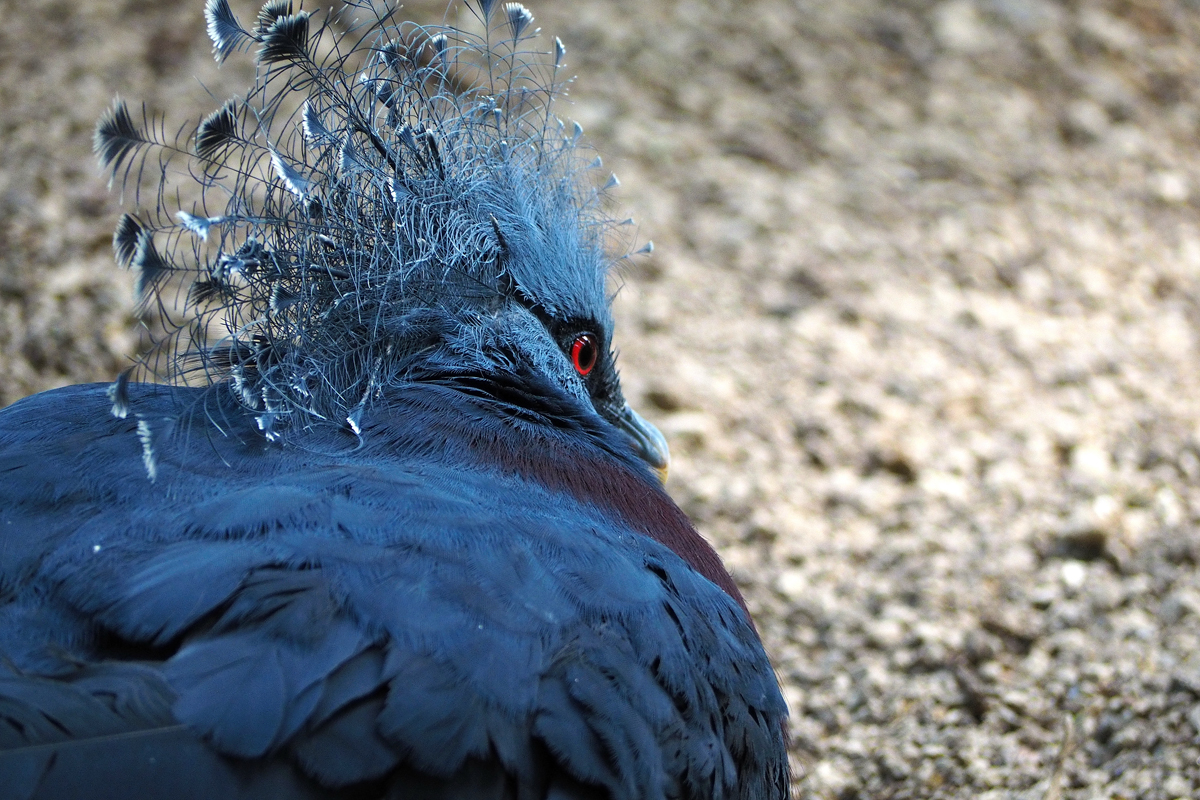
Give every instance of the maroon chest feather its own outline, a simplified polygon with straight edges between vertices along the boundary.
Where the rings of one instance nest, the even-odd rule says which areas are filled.
[[[714,549],[694,528],[687,517],[661,488],[635,473],[615,459],[597,451],[589,458],[580,458],[578,453],[567,453],[554,443],[546,442],[546,446],[533,452],[528,449],[508,451],[505,466],[526,477],[534,479],[553,490],[567,492],[576,498],[609,512],[615,511],[628,525],[672,550],[703,576],[718,586],[739,603],[749,618],[749,613],[742,595]]]

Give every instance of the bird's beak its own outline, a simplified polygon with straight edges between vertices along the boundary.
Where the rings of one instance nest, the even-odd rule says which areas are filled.
[[[633,440],[638,455],[654,469],[661,481],[665,484],[668,475],[670,456],[668,444],[660,431],[626,404],[618,415],[617,424]]]

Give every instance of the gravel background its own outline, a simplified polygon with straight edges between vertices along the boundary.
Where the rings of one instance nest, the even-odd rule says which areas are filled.
[[[567,42],[570,67],[580,75],[569,110],[622,178],[621,198],[658,249],[629,268],[617,306],[626,395],[666,432],[676,455],[669,489],[724,554],[756,614],[791,703],[799,798],[1179,798],[1200,792],[1200,369],[1200,3],[1163,0],[884,0],[652,2],[583,0],[533,5],[538,23]],[[215,107],[199,80],[221,97],[248,82],[244,58],[216,71],[197,2],[0,1],[0,404],[64,383],[111,379],[137,346],[129,275],[114,267],[108,243],[119,209],[89,154],[92,124],[118,91],[181,124]]]

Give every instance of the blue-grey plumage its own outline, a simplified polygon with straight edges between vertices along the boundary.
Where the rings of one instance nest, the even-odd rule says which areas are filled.
[[[661,487],[666,441],[623,401],[612,352],[608,286],[616,230],[587,169],[578,127],[561,122],[551,111],[565,84],[563,43],[538,53],[532,14],[520,3],[470,5],[481,32],[406,24],[371,0],[356,0],[320,21],[283,0],[267,2],[253,26],[242,26],[225,0],[208,0],[205,14],[217,61],[252,48],[260,74],[246,97],[224,103],[178,143],[119,101],[97,126],[95,151],[117,179],[155,202],[121,218],[113,241],[118,261],[135,269],[140,300],[157,305],[168,327],[154,350],[110,387],[73,386],[25,399],[0,412],[0,772],[0,798],[147,797],[732,798],[782,800],[789,795],[784,702],[761,644],[729,573]],[[168,184],[184,173],[199,182],[200,196],[189,208],[167,208]]]

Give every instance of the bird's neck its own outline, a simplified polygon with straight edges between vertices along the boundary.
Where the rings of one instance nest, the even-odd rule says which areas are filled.
[[[663,544],[740,604],[749,616],[744,599],[713,547],[698,533],[682,510],[676,505],[647,467],[641,463],[620,433],[593,415],[578,416],[543,395],[542,399],[555,407],[549,416],[563,425],[540,424],[504,416],[497,424],[481,426],[470,433],[472,452],[498,469],[538,483],[555,492],[564,492],[610,516],[616,516],[631,528]],[[429,434],[458,438],[455,431],[434,432],[448,419],[444,412],[446,402],[472,404],[485,418],[496,413],[496,405],[489,400],[442,387],[427,386],[431,393],[420,404],[429,411],[429,425],[422,428]],[[536,417],[547,413],[548,408],[530,409]]]

